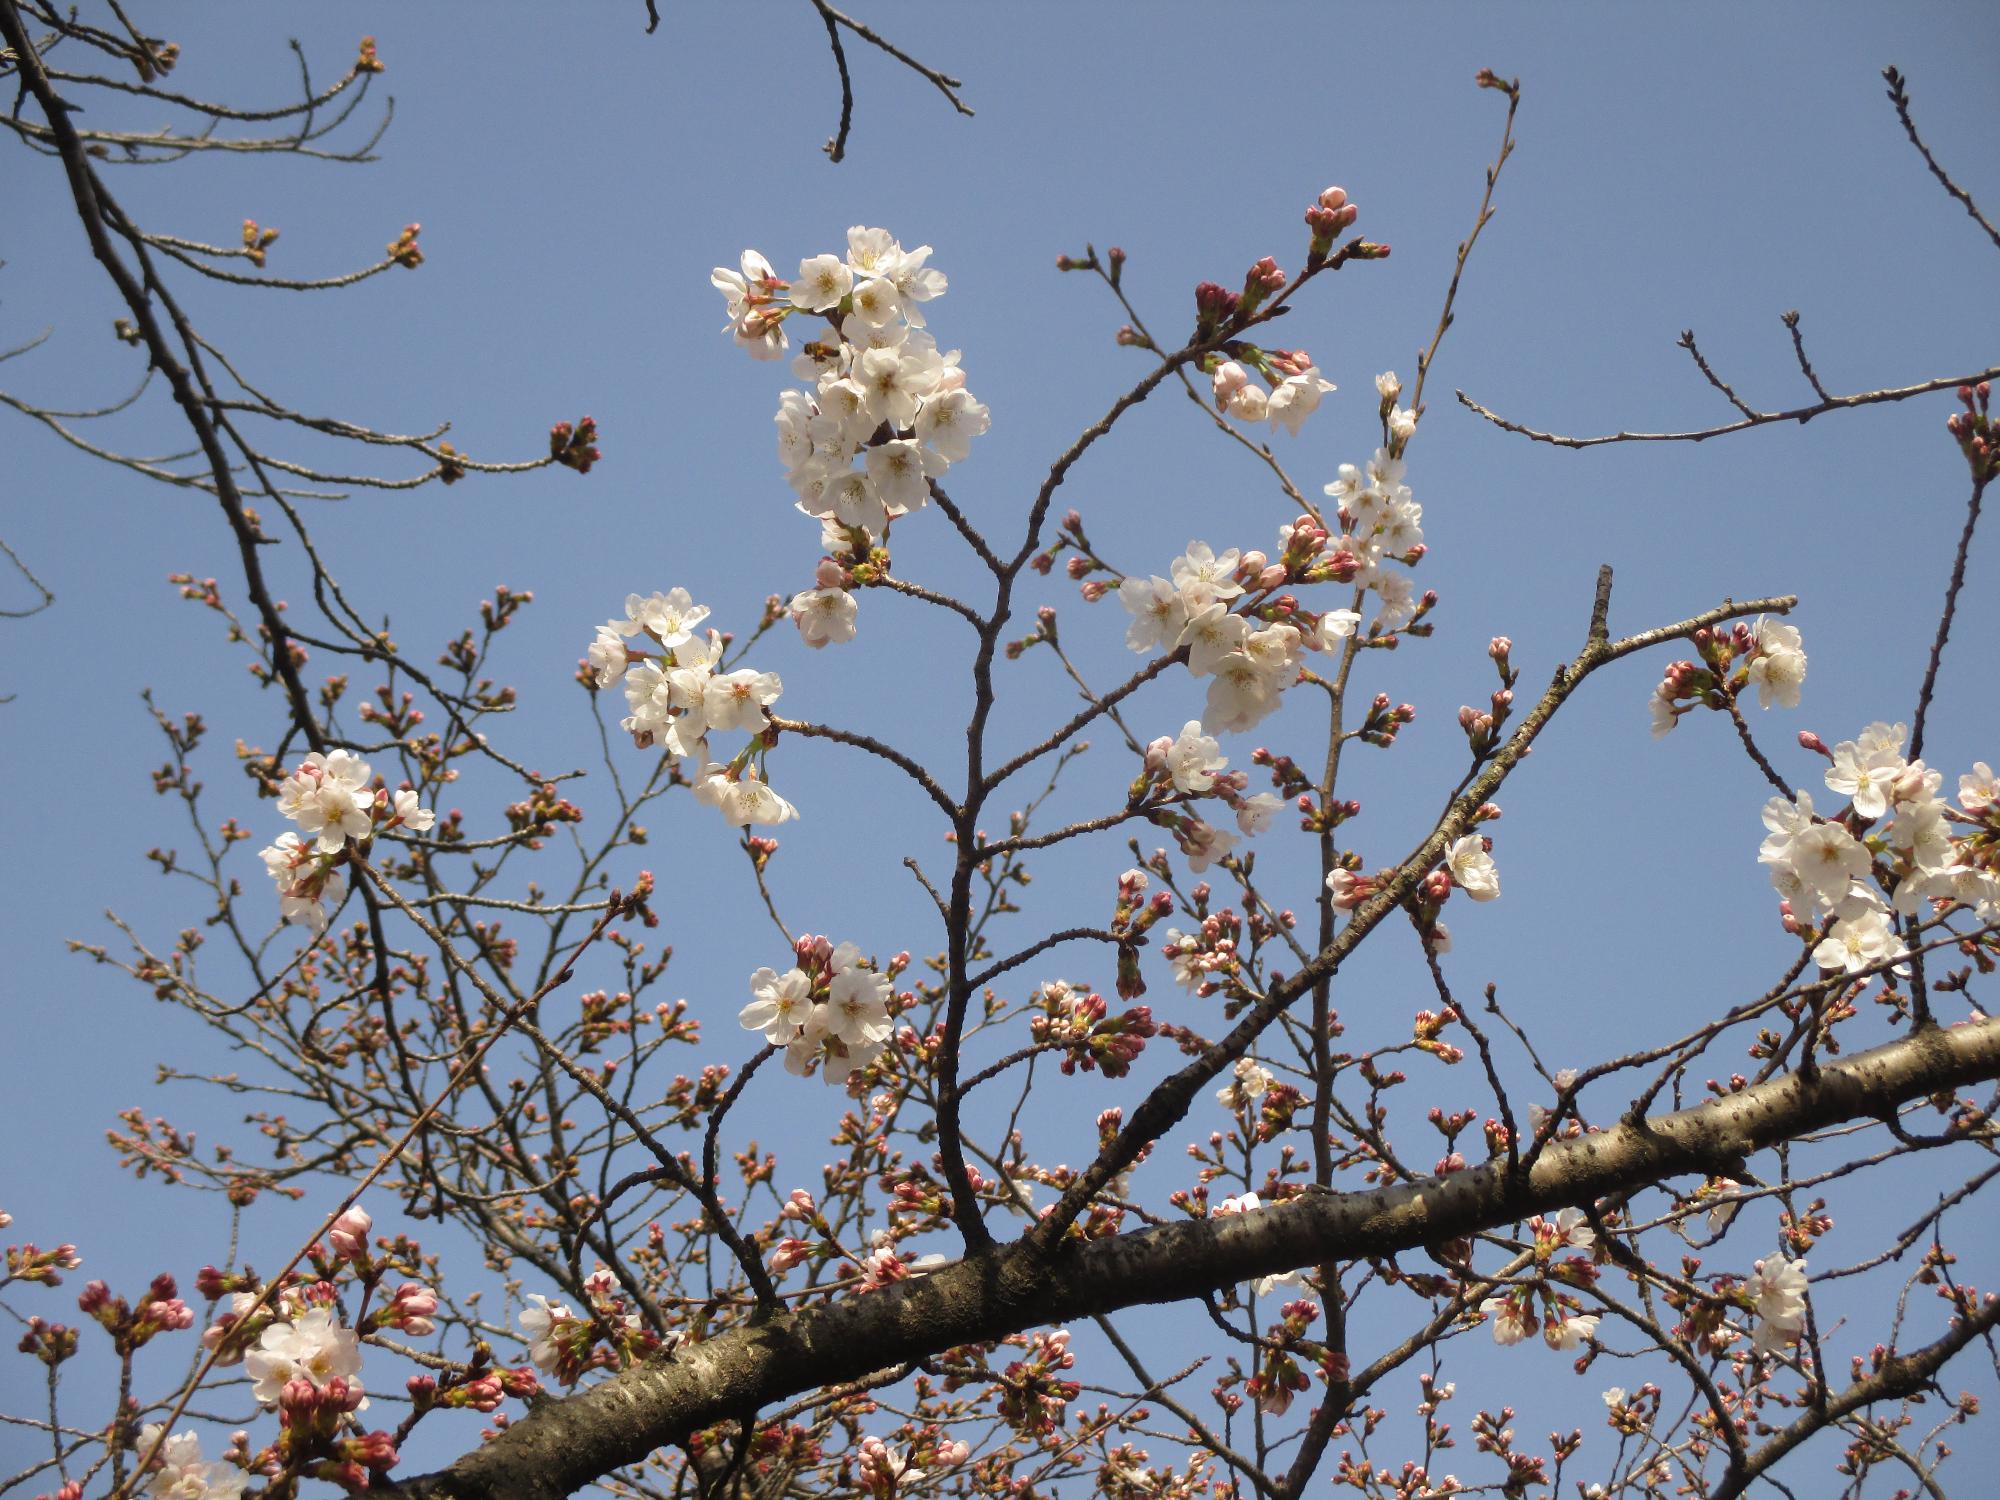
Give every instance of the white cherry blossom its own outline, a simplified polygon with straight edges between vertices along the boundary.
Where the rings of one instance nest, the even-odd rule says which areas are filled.
[[[1272,792],[1260,792],[1244,800],[1236,810],[1238,829],[1247,836],[1255,837],[1268,830],[1277,812],[1287,805],[1285,799]]]
[[[1240,557],[1238,549],[1231,548],[1218,557],[1206,542],[1197,540],[1189,542],[1183,555],[1173,561],[1170,571],[1174,583],[1191,613],[1216,602],[1234,599],[1244,591],[1232,578]]]
[[[1176,647],[1188,622],[1187,604],[1176,585],[1156,575],[1147,580],[1129,576],[1121,582],[1117,591],[1119,602],[1134,617],[1125,637],[1128,648],[1141,653]]]
[[[1482,902],[1494,900],[1500,895],[1500,885],[1497,869],[1479,834],[1469,832],[1455,841],[1448,852],[1447,863],[1454,882],[1474,901]]]
[[[1216,774],[1228,764],[1216,740],[1205,735],[1200,720],[1189,720],[1168,751],[1168,765],[1175,788],[1183,794],[1202,794],[1213,790]]]
[[[745,668],[733,672],[709,677],[703,689],[703,714],[708,730],[760,732],[764,727],[765,711],[782,693],[782,682],[777,674]]]
[[[1356,610],[1344,608],[1325,611],[1321,616],[1313,638],[1321,650],[1336,650],[1337,643],[1355,634],[1360,622],[1361,616]]]
[[[1795,1343],[1804,1326],[1806,1309],[1805,1296],[1808,1284],[1805,1259],[1791,1261],[1775,1256],[1755,1263],[1752,1275],[1746,1280],[1745,1290],[1754,1301],[1757,1323],[1753,1337],[1753,1346],[1761,1352],[1774,1352]]]
[[[754,998],[738,1015],[744,1029],[762,1032],[767,1042],[779,1046],[786,1045],[797,1036],[813,1009],[810,980],[803,971],[795,967],[780,975],[768,967],[761,967],[750,976],[750,988]]]
[[[929,476],[934,468],[941,472],[949,463],[940,456],[930,454],[915,440],[893,440],[866,449],[864,458],[869,478],[890,513],[897,514],[921,508],[929,502]]]
[[[1212,730],[1223,732],[1242,732],[1254,727],[1280,705],[1280,687],[1262,665],[1240,650],[1221,658],[1216,664],[1209,685],[1202,722]]]
[[[821,312],[837,307],[848,294],[854,283],[853,271],[842,259],[829,253],[801,260],[798,276],[791,285],[788,298],[795,305],[809,312]]]
[[[1798,707],[1801,687],[1807,672],[1807,658],[1802,649],[1802,639],[1798,629],[1766,616],[1760,616],[1753,633],[1758,655],[1749,666],[1749,679],[1757,688],[1761,707],[1768,710],[1775,702],[1788,709]]]
[[[1318,408],[1324,394],[1338,389],[1333,383],[1323,379],[1315,365],[1288,377],[1271,391],[1267,404],[1269,420],[1274,431],[1281,427],[1296,437],[1306,417]]]
[[[830,587],[796,593],[789,602],[788,611],[798,627],[806,645],[816,649],[831,643],[844,643],[855,639],[857,604],[852,594],[842,589]]]
[[[916,437],[949,463],[961,462],[970,455],[970,438],[985,434],[990,428],[990,411],[961,386],[940,390],[926,399],[917,415],[914,430]]]
[[[1230,613],[1226,603],[1219,601],[1189,611],[1189,618],[1178,643],[1189,648],[1188,670],[1197,677],[1210,675],[1223,658],[1242,649],[1251,634],[1250,624],[1244,617]]]
[[[746,771],[742,778],[728,785],[722,795],[720,806],[726,821],[732,826],[776,825],[798,817],[796,808],[750,771]]]
[[[534,1305],[518,1313],[518,1322],[530,1339],[529,1358],[536,1368],[547,1374],[555,1374],[561,1358],[556,1339],[559,1324],[575,1321],[575,1315],[567,1305],[553,1301],[540,1294],[528,1294],[526,1300]]]

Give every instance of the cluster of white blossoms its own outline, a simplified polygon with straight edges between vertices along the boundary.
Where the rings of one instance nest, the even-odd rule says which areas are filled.
[[[1907,726],[1877,722],[1828,751],[1814,735],[1800,738],[1828,758],[1825,785],[1848,800],[1847,809],[1830,819],[1816,814],[1811,793],[1800,789],[1792,800],[1772,798],[1764,809],[1765,838],[1759,856],[1796,922],[1828,924],[1813,953],[1819,968],[1853,973],[1900,958],[1907,952],[1891,925],[1890,911],[1914,917],[1924,902],[1972,907],[1983,921],[2000,921],[2000,852],[1994,836],[2000,829],[2000,784],[1983,761],[1960,780],[1958,809],[1938,795],[1943,773],[1902,756]],[[1968,833],[1954,837],[1952,823],[1966,825]]]
[[[349,839],[364,843],[381,830],[400,827],[413,832],[427,832],[435,822],[434,813],[422,807],[415,791],[377,789],[369,763],[350,752],[337,749],[328,753],[313,752],[278,787],[278,810],[311,837],[309,842],[294,832],[285,832],[259,854],[277,888],[283,920],[324,931],[329,913],[345,894],[346,880],[338,868]]]
[[[1233,1068],[1230,1082],[1217,1090],[1215,1096],[1225,1109],[1238,1112],[1252,1107],[1271,1089],[1277,1078],[1253,1057],[1247,1055],[1237,1059]]]
[[[1575,1350],[1594,1335],[1600,1315],[1583,1312],[1581,1300],[1556,1284],[1587,1285],[1595,1280],[1595,1268],[1588,1258],[1565,1252],[1591,1252],[1597,1240],[1582,1210],[1567,1206],[1550,1219],[1537,1215],[1528,1221],[1536,1264],[1554,1271],[1531,1282],[1507,1286],[1481,1302],[1479,1309],[1489,1319],[1495,1343],[1504,1346],[1518,1344],[1539,1328],[1546,1344],[1557,1351]],[[1558,1257],[1564,1257],[1564,1265],[1551,1267]]]
[[[1334,581],[1374,593],[1377,605],[1370,635],[1388,635],[1408,628],[1433,600],[1418,594],[1408,574],[1387,564],[1413,565],[1423,557],[1422,509],[1404,482],[1405,464],[1388,448],[1380,448],[1365,466],[1343,465],[1325,493],[1338,502],[1339,532],[1308,514],[1278,528],[1276,556],[1232,548],[1218,555],[1207,542],[1195,541],[1171,564],[1168,577],[1127,577],[1118,584],[1118,600],[1133,617],[1126,644],[1140,653],[1187,648],[1190,674],[1210,680],[1202,723],[1210,733],[1248,731],[1278,707],[1282,691],[1298,679],[1301,652],[1335,650],[1360,627],[1362,616],[1354,607],[1308,612],[1286,588]],[[1389,408],[1401,386],[1389,372],[1376,381]]]
[[[1259,601],[1282,585],[1288,575],[1283,564],[1269,564],[1262,553],[1241,554],[1234,547],[1218,556],[1206,542],[1196,540],[1170,566],[1171,577],[1125,578],[1118,586],[1119,601],[1133,617],[1126,638],[1129,648],[1141,654],[1187,647],[1190,674],[1210,679],[1201,725],[1214,732],[1235,732],[1252,728],[1277,708],[1282,691],[1297,679],[1302,631],[1293,623],[1265,623],[1235,606]],[[1246,582],[1258,591],[1247,596]]]
[[[1259,385],[1243,361],[1232,359],[1217,363],[1212,372],[1213,392],[1217,410],[1232,418],[1253,423],[1268,420],[1273,431],[1281,428],[1296,437],[1306,417],[1318,408],[1323,396],[1338,389],[1333,383],[1325,380],[1304,350],[1257,350],[1250,354],[1251,364],[1270,386]]]
[[[739,1021],[746,1030],[761,1032],[770,1045],[784,1048],[786,1070],[803,1077],[818,1062],[828,1083],[842,1083],[873,1061],[886,1047],[893,1030],[888,1007],[894,990],[890,975],[876,970],[851,941],[832,946],[826,938],[807,936],[796,945],[798,964],[782,974],[762,966],[749,977],[752,1002],[740,1011]]]
[[[257,1345],[245,1354],[243,1362],[255,1399],[266,1405],[278,1405],[289,1382],[305,1380],[320,1393],[333,1396],[342,1409],[355,1410],[366,1406],[359,1374],[362,1362],[356,1330],[340,1325],[331,1307],[316,1306],[299,1313],[292,1321],[273,1323],[262,1331]]]
[[[1215,797],[1233,809],[1238,827],[1242,834],[1253,837],[1267,830],[1285,800],[1270,791],[1246,796],[1248,772],[1228,771],[1218,741],[1205,733],[1201,720],[1188,720],[1177,737],[1160,736],[1145,747],[1142,774],[1132,787],[1134,805],[1151,791],[1188,798]],[[1154,822],[1172,830],[1193,871],[1199,873],[1234,849],[1236,836],[1216,827],[1197,815],[1162,812],[1154,813]]]
[[[1490,1319],[1494,1339],[1497,1345],[1508,1346],[1520,1343],[1539,1328],[1548,1347],[1558,1351],[1574,1350],[1593,1335],[1600,1315],[1575,1312],[1563,1301],[1551,1301],[1538,1316],[1533,1290],[1516,1289],[1482,1300],[1478,1310]]]
[[[811,588],[793,596],[788,609],[809,647],[851,640],[856,630],[851,568],[866,563],[895,518],[928,504],[930,482],[970,454],[970,439],[989,430],[989,411],[967,391],[958,351],[940,351],[920,308],[946,290],[946,277],[927,264],[931,246],[906,251],[885,229],[856,226],[848,229],[846,255],[822,254],[801,261],[796,279],[786,282],[757,251],[744,251],[739,272],[717,267],[710,280],[726,298],[734,341],[758,359],[775,359],[790,346],[786,324],[801,315],[825,321],[819,337],[803,341],[791,369],[812,388],[784,391],[776,415],[778,452],[800,512],[819,521],[826,557]]]
[[[147,1493],[157,1500],[239,1500],[249,1477],[244,1470],[226,1462],[204,1462],[198,1434],[188,1430],[163,1439],[164,1424],[150,1422],[140,1429],[138,1453],[157,1455],[147,1478]]]
[[[1805,1259],[1787,1260],[1779,1255],[1755,1262],[1752,1274],[1744,1284],[1743,1294],[1757,1317],[1752,1344],[1758,1352],[1773,1353],[1796,1343],[1805,1324],[1807,1279]]]
[[[1661,738],[1673,730],[1680,717],[1701,703],[1719,709],[1732,705],[1742,688],[1755,686],[1761,709],[1768,710],[1775,704],[1788,709],[1797,709],[1808,666],[1799,629],[1767,616],[1760,616],[1754,625],[1738,624],[1733,631],[1718,634],[1704,629],[1693,636],[1704,661],[1680,660],[1671,663],[1649,700],[1653,738]],[[1741,663],[1741,671],[1731,677],[1730,668]]]
[[[769,708],[783,692],[779,675],[752,669],[721,670],[725,643],[718,630],[698,631],[711,612],[693,601],[685,589],[677,587],[665,594],[627,595],[624,618],[600,625],[586,660],[600,690],[621,682],[630,714],[620,722],[640,749],[658,745],[672,761],[691,760],[698,769],[692,779],[698,800],[721,809],[731,826],[780,823],[797,816],[796,809],[767,785],[757,760]],[[710,759],[710,732],[748,731],[751,741],[727,763],[718,766]],[[631,644],[637,638],[658,649],[654,651]]]

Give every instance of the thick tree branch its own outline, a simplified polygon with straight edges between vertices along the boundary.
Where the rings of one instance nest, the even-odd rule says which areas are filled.
[[[443,1472],[411,1479],[383,1494],[475,1500],[503,1496],[534,1500],[569,1494],[590,1480],[739,1412],[962,1343],[1141,1304],[1174,1302],[1254,1277],[1330,1260],[1390,1255],[1508,1224],[1530,1214],[1652,1185],[1672,1176],[1712,1174],[1775,1144],[1844,1121],[1878,1118],[1908,1102],[2000,1076],[2000,1021],[1986,1020],[1946,1030],[1929,1029],[1847,1059],[1824,1063],[1810,1080],[1791,1075],[1691,1108],[1553,1145],[1527,1174],[1510,1175],[1503,1159],[1454,1175],[1353,1194],[1312,1192],[1260,1212],[1199,1220],[1069,1247],[1046,1259],[1019,1242],[877,1292],[776,1316],[762,1326],[735,1329],[539,1408]],[[1940,1365],[1957,1344],[1924,1352]]]

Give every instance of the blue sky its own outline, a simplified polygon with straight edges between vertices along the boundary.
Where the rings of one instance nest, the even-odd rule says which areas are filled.
[[[501,665],[524,694],[512,753],[549,771],[594,763],[594,736],[568,677],[592,629],[631,592],[682,585],[745,630],[767,594],[805,587],[817,551],[769,448],[781,370],[733,354],[707,271],[755,245],[783,271],[865,222],[932,246],[952,288],[929,317],[994,418],[950,488],[976,520],[1009,537],[1050,460],[1144,368],[1110,338],[1123,317],[1093,279],[1054,272],[1056,254],[1121,244],[1127,289],[1157,331],[1184,332],[1197,280],[1235,282],[1258,255],[1301,264],[1304,204],[1338,181],[1394,256],[1323,280],[1283,327],[1341,388],[1279,454],[1313,488],[1373,447],[1375,372],[1413,374],[1499,135],[1501,99],[1471,87],[1481,65],[1523,80],[1519,144],[1463,288],[1410,463],[1431,549],[1418,580],[1443,595],[1434,638],[1364,662],[1369,684],[1421,710],[1394,751],[1353,759],[1354,845],[1387,864],[1419,837],[1461,768],[1454,710],[1490,690],[1487,638],[1508,633],[1529,686],[1580,642],[1598,563],[1617,568],[1614,631],[1642,629],[1735,597],[1794,592],[1812,667],[1802,710],[1757,718],[1762,741],[1801,780],[1797,728],[1836,738],[1909,713],[1964,503],[1963,464],[1943,434],[1948,394],[1702,444],[1560,452],[1499,433],[1456,406],[1453,388],[1526,423],[1571,432],[1711,425],[1732,415],[1673,342],[1690,325],[1718,371],[1760,407],[1807,400],[1779,314],[1797,308],[1821,378],[1842,392],[1976,370],[1996,361],[1989,242],[1923,171],[1881,94],[1880,67],[1902,66],[1933,149],[1989,203],[2000,43],[1969,7],[1015,7],[869,6],[865,17],[964,85],[977,119],[957,119],[925,83],[856,48],[857,116],[845,164],[823,160],[838,97],[818,22],[804,4],[673,8],[650,39],[638,5],[568,9],[523,28],[505,10],[363,5],[174,12],[179,89],[261,103],[291,89],[290,34],[327,78],[374,32],[397,118],[371,165],[215,157],[111,175],[127,208],[160,231],[225,243],[246,215],[281,229],[273,273],[327,275],[370,261],[406,221],[422,221],[426,265],[315,298],[188,286],[196,323],[296,407],[408,432],[451,420],[453,442],[482,460],[532,456],[552,421],[597,416],[604,464],[323,506],[315,535],[362,604],[409,642],[442,644],[498,581],[537,594]],[[166,573],[216,574],[232,599],[232,545],[213,504],[93,463],[10,412],[0,531],[59,596],[33,620],[0,623],[0,750],[15,790],[0,878],[15,1128],[0,1138],[0,1199],[16,1239],[74,1239],[117,1289],[217,1256],[222,1219],[116,1173],[101,1131],[132,1103],[228,1138],[241,1111],[191,1088],[154,1089],[157,1063],[231,1067],[183,1017],[63,950],[65,938],[115,942],[106,907],[160,943],[201,914],[141,856],[186,834],[146,778],[163,753],[137,694],[210,718],[214,807],[278,831],[230,769],[233,739],[270,744],[273,720],[204,612],[175,600]],[[1713,718],[1652,743],[1644,703],[1664,656],[1595,678],[1509,786],[1496,839],[1505,899],[1455,917],[1457,984],[1493,982],[1565,1064],[1584,1063],[1763,989],[1789,956],[1755,852],[1763,787]],[[940,849],[938,828],[876,765],[788,742],[773,772],[804,812],[773,877],[790,918],[881,952],[932,945],[920,898],[887,851]],[[1287,508],[1244,455],[1165,394],[1131,414],[1063,489],[1114,562],[1160,573],[1188,538],[1267,548]],[[141,366],[107,331],[118,310],[48,165],[15,148],[0,167],[0,348],[55,329],[43,349],[0,367],[0,387],[63,408],[123,397]],[[942,758],[965,690],[957,629],[875,593],[856,646],[813,654],[781,636],[753,659],[786,677],[785,712],[853,725]],[[721,829],[680,806],[651,851],[677,956],[670,987],[708,1015],[717,1060],[735,1061],[743,974],[778,958]],[[2000,628],[1990,557],[1977,556],[1927,755],[1951,775],[1996,752],[1988,651]],[[1337,1002],[1384,1040],[1428,994],[1389,932]],[[1031,893],[1051,913],[1108,908],[1123,841],[1042,861]],[[1129,669],[1121,615],[1049,580],[1068,640],[1098,682]],[[1023,745],[1068,709],[1053,662],[1030,655],[1004,686],[1000,722]],[[1856,1259],[1937,1189],[1930,1179],[1845,1204],[1830,1257]],[[942,524],[898,528],[898,570],[943,588],[975,582]],[[797,1134],[804,1181],[829,1102],[769,1091],[756,1124]],[[1201,702],[1184,677],[1143,698],[1134,727],[1171,733]],[[1127,766],[1088,759],[1061,804],[1078,812],[1121,797]],[[163,400],[115,428],[133,451],[185,446]],[[251,1218],[261,1264],[289,1252],[301,1217],[272,1207]],[[1303,749],[1304,717],[1225,743],[1235,765],[1258,743]],[[1303,840],[1270,835],[1265,868],[1305,871]],[[0,1407],[27,1401],[25,1360],[0,1364]],[[1111,1094],[1076,1090],[1049,1118],[1086,1120]],[[1426,1097],[1484,1105],[1467,1069]],[[1044,1160],[1084,1155],[1052,1134]]]

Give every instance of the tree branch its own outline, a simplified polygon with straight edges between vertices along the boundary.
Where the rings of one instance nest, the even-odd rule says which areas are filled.
[[[1624,442],[1696,442],[1786,420],[1804,423],[1827,412],[1898,401],[1959,386],[2000,379],[2000,366],[1974,374],[1931,380],[1908,386],[1829,397],[1811,405],[1778,411],[1754,411],[1739,421],[1705,429],[1667,432],[1625,431],[1591,437],[1573,437],[1536,429],[1502,417],[1461,392],[1456,393],[1461,405],[1506,431],[1559,447],[1579,449]]]
[[[1259,1212],[1191,1221],[1070,1247],[1044,1258],[1020,1242],[834,1305],[780,1313],[761,1326],[734,1329],[539,1407],[441,1473],[412,1478],[379,1494],[464,1500],[555,1497],[743,1410],[967,1342],[1137,1305],[1177,1301],[1255,1277],[1334,1259],[1392,1255],[1682,1174],[1708,1174],[1808,1130],[1881,1115],[1905,1103],[2000,1075],[2000,1019],[1919,1033],[1821,1067],[1812,1080],[1786,1076],[1701,1105],[1551,1146],[1531,1172],[1510,1178],[1503,1160],[1452,1175],[1351,1194],[1314,1191]],[[1910,1358],[1926,1377],[1972,1335],[1967,1332]]]

